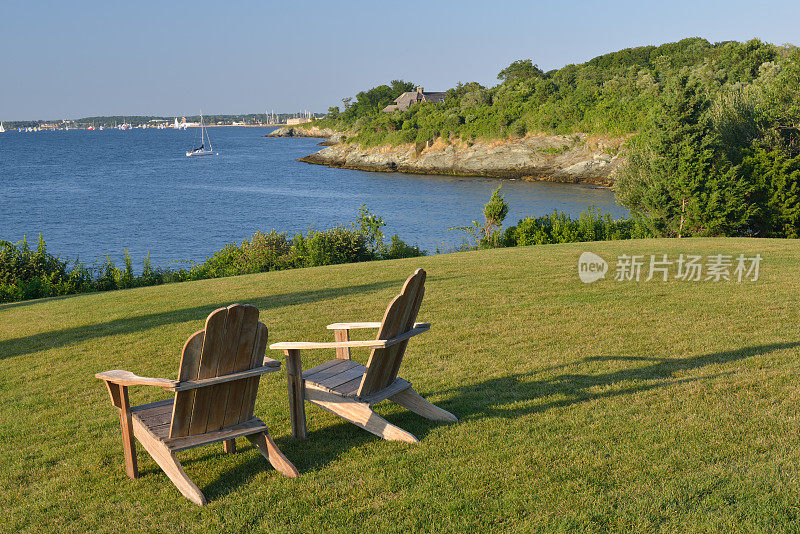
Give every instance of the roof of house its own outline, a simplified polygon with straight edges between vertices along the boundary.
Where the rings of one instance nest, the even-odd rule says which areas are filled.
[[[446,92],[423,92],[422,94],[426,101],[433,102],[439,102],[444,101],[446,96]]]
[[[405,92],[395,99],[395,104],[389,105],[382,110],[386,112],[397,110],[405,110],[412,104],[423,101],[428,102],[440,102],[444,101],[447,92],[426,92],[419,90]]]

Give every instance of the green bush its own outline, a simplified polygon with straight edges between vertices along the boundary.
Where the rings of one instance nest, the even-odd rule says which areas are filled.
[[[641,223],[632,219],[613,220],[610,214],[601,212],[595,208],[591,207],[580,213],[577,219],[556,211],[549,215],[540,217],[530,217],[520,220],[517,225],[507,228],[503,235],[503,246],[522,246],[560,243],[614,240],[651,237]]]
[[[301,267],[420,256],[426,254],[417,247],[408,245],[395,234],[387,247],[381,229],[386,223],[362,205],[356,221],[347,226],[339,226],[323,231],[309,231],[306,236],[299,232],[290,240],[285,233],[273,231],[266,233],[258,232],[240,244],[234,243],[228,244],[201,263],[191,262],[189,269],[152,268],[149,253],[144,257],[142,273],[137,276],[134,272],[131,254],[125,249],[122,269],[117,268],[109,255],[97,265],[88,267],[77,261],[71,264],[47,252],[44,240],[40,235],[37,250],[32,250],[25,239],[16,244],[0,240],[0,303],[94,291],[103,291],[286,269]]]

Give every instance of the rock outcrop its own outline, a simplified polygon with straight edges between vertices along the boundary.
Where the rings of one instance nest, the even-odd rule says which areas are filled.
[[[396,171],[409,173],[478,176],[592,184],[600,186],[610,186],[621,161],[618,151],[623,139],[616,139],[604,142],[590,139],[585,133],[565,136],[544,136],[471,143],[447,143],[441,140],[427,146],[404,145],[393,147],[364,148],[355,143],[339,143],[300,159],[303,162],[370,171]]]
[[[334,130],[327,128],[320,128],[316,126],[305,127],[293,126],[286,126],[277,129],[264,137],[306,137],[323,138],[327,140],[326,144],[333,144],[341,142],[344,138],[343,134]]]

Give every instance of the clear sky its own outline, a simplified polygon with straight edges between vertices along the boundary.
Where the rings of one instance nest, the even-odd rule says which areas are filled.
[[[73,118],[96,115],[179,115],[205,113],[250,113],[273,109],[280,112],[322,111],[359,91],[399,77],[425,86],[429,90],[444,90],[463,80],[495,85],[497,72],[516,59],[530,58],[545,70],[579,62],[621,48],[672,41],[698,35],[711,41],[759,39],[778,44],[800,42],[800,8],[796,1],[649,1],[645,0],[565,1],[338,1],[138,1],[126,2],[0,0],[0,120]]]

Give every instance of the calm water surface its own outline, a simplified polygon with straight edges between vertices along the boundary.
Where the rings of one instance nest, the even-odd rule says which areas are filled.
[[[506,224],[513,224],[522,217],[547,214],[557,209],[574,215],[593,205],[619,218],[627,212],[614,201],[613,192],[579,185],[354,171],[300,163],[294,160],[319,149],[317,139],[260,137],[272,129],[230,127],[209,129],[217,157],[188,158],[184,155],[196,134],[194,130],[73,131],[0,134],[0,240],[19,241],[25,234],[31,242],[42,232],[50,251],[92,264],[109,253],[118,263],[127,247],[138,266],[148,250],[155,265],[165,266],[176,260],[202,260],[225,244],[247,238],[258,230],[301,231],[311,227],[322,229],[353,220],[362,204],[386,220],[385,234],[398,234],[405,240],[431,251],[452,249],[462,241],[459,233],[446,230],[481,218],[481,210],[494,188],[502,183],[504,196],[511,206]]]

